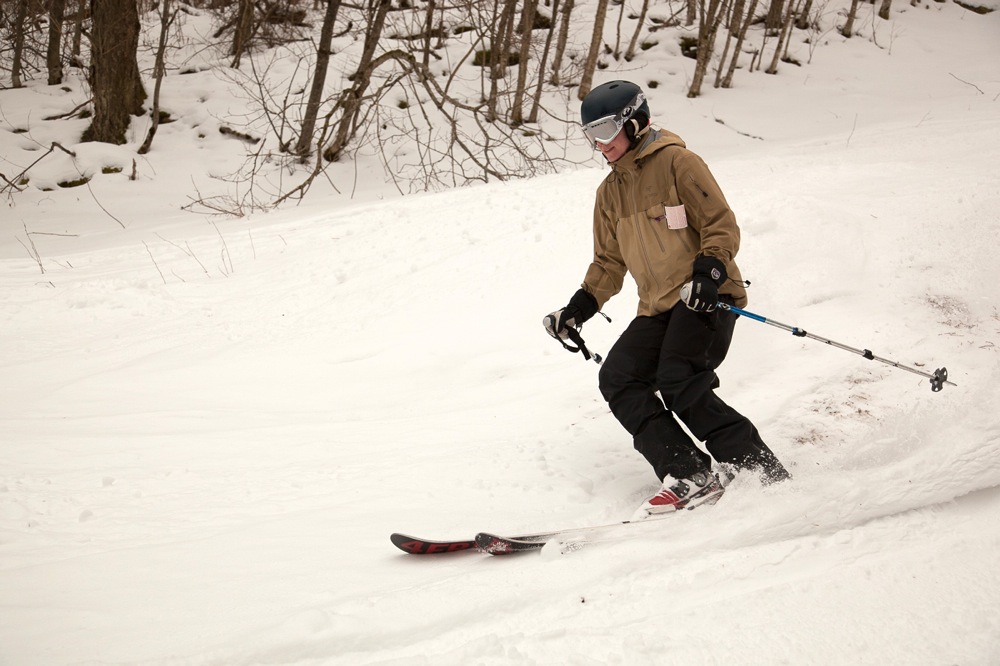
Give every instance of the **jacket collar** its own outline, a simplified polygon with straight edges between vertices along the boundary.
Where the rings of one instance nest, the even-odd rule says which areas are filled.
[[[650,128],[641,141],[615,162],[611,164],[612,170],[619,173],[630,172],[641,169],[643,161],[658,151],[669,146],[676,146],[685,147],[684,141],[677,135],[665,130]]]

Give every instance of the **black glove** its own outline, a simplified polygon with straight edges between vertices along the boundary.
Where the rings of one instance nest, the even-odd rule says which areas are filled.
[[[543,318],[543,324],[547,332],[554,338],[565,341],[568,337],[567,328],[578,328],[598,312],[598,307],[596,299],[584,289],[579,289],[573,296],[567,306],[551,313]]]
[[[693,276],[691,282],[687,283],[682,289],[681,297],[687,307],[696,312],[711,312],[716,308],[719,296],[719,289],[725,282],[727,278],[725,266],[722,262],[715,258],[707,255],[697,255],[693,265]]]

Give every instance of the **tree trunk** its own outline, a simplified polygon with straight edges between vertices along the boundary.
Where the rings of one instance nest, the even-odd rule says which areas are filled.
[[[23,86],[21,79],[24,45],[28,0],[18,0],[14,21],[13,32],[13,50],[11,70],[12,82],[12,88],[19,88]]]
[[[878,14],[879,17],[883,20],[889,20],[890,16],[891,4],[891,0],[882,0]]]
[[[63,81],[62,55],[61,48],[62,41],[65,6],[66,0],[51,0],[49,10],[49,29],[47,51],[48,85],[57,85]]]
[[[161,22],[158,46],[155,59],[154,70],[154,76],[155,80],[152,107],[150,111],[151,124],[145,140],[138,150],[138,154],[147,154],[151,148],[152,143],[159,126],[160,118],[160,95],[162,80],[166,74],[165,61],[168,34],[175,15],[171,13],[170,0],[159,0],[162,2],[160,18]]]
[[[783,23],[782,19],[784,12],[784,0],[771,0],[765,23],[765,27],[768,32],[773,35],[782,27]]]
[[[633,59],[636,53],[636,47],[640,33],[645,24],[645,20],[648,12],[649,4],[649,0],[643,0],[643,3],[638,20],[637,19],[636,27],[625,54],[624,59],[629,62]]]
[[[254,0],[239,0],[238,5],[238,13],[231,50],[231,54],[234,58],[231,66],[234,68],[239,68],[242,55],[247,49],[253,34],[254,28]]]
[[[343,91],[339,104],[342,110],[342,115],[337,127],[333,141],[324,151],[324,158],[330,161],[337,161],[343,153],[344,149],[356,132],[356,122],[360,112],[362,99],[366,92],[371,80],[372,70],[372,61],[385,24],[387,13],[390,7],[390,0],[373,0],[377,5],[374,9],[373,15],[367,26],[363,52],[356,73],[352,76],[353,85],[351,89]]]
[[[853,26],[856,18],[857,12],[860,2],[860,0],[852,0],[852,3],[845,24],[841,30],[841,34],[846,38],[851,38],[853,34]]]
[[[429,71],[430,58],[432,46],[434,10],[436,4],[436,0],[427,0],[424,31],[425,33],[422,58],[423,71]]]
[[[493,123],[498,117],[499,93],[499,82],[504,76],[507,68],[510,44],[510,38],[514,24],[514,15],[516,10],[517,0],[504,0],[499,14],[495,15],[490,30],[490,53],[489,57],[490,89],[486,97],[487,101],[486,120]]]
[[[84,133],[82,141],[94,141],[117,144],[125,143],[131,115],[140,115],[146,95],[142,85],[137,63],[137,51],[140,27],[137,9],[135,0],[91,0],[92,33],[91,38],[91,85],[94,103],[94,116],[90,126]]]
[[[751,0],[750,6],[739,32],[737,40],[727,72],[722,83],[722,88],[731,88],[735,70],[737,67],[739,57],[742,51],[742,46],[745,40],[746,34],[753,20],[754,14],[759,0]]]
[[[322,101],[331,53],[331,46],[334,26],[339,10],[341,0],[327,0],[327,4],[319,42],[317,49],[317,59],[312,86],[307,104],[300,134],[294,150],[295,154],[304,157],[310,155],[319,108]]]
[[[698,19],[698,12],[699,0],[687,0],[687,7],[685,25],[688,27],[693,26]]]
[[[522,23],[521,44],[519,53],[518,72],[515,93],[511,111],[511,120],[513,124],[519,125],[524,123],[523,106],[526,92],[528,65],[532,42],[533,27],[538,0],[525,0],[521,19]]]
[[[593,79],[600,50],[603,43],[603,32],[608,4],[608,0],[598,0],[594,26],[590,45],[578,93],[578,99],[582,101],[589,93],[593,85]]]
[[[617,62],[621,57],[621,29],[626,3],[621,1],[619,9],[619,16],[616,24],[615,39],[615,44],[612,50],[612,56]]]
[[[510,41],[508,37],[513,27],[514,22],[513,18],[516,10],[516,0],[504,0],[499,14],[495,16],[491,29],[490,45],[491,45],[489,67],[491,80],[496,81],[504,77],[508,63]]]
[[[721,86],[723,69],[727,60],[731,43],[734,35],[738,34],[741,24],[742,16],[745,4],[745,0],[735,0],[735,5],[727,22],[727,32],[726,41],[719,61],[713,86],[718,89]]]
[[[812,9],[813,0],[806,0],[803,9],[799,12],[795,23],[795,27],[800,30],[808,30],[810,23],[809,15]]]
[[[555,86],[560,85],[560,72],[568,38],[569,26],[574,5],[574,0],[566,0],[563,10],[563,14],[557,41],[556,51],[553,58],[551,84]],[[555,12],[552,13],[554,18]]]
[[[88,15],[88,5],[87,0],[77,0],[77,10],[75,18],[71,52],[71,65],[78,67],[84,66],[80,60],[82,45],[82,39],[83,27]]]
[[[781,33],[778,40],[771,64],[765,72],[768,74],[776,74],[778,70],[778,64],[781,57],[781,52],[790,31],[791,25],[795,17],[795,9],[790,5],[788,8],[788,14],[783,24]]]
[[[555,36],[556,32],[556,15],[559,11],[559,0],[552,0],[552,19],[549,23],[549,28],[548,33],[545,37],[545,45],[542,49],[542,56],[538,62],[538,80],[535,84],[535,94],[531,101],[531,111],[528,112],[527,122],[532,123],[538,122],[538,112],[542,105],[542,93],[545,87],[545,69],[549,60],[549,52],[552,48],[552,40]]]
[[[702,12],[699,18],[699,30],[696,66],[691,86],[687,94],[690,99],[701,95],[701,87],[708,69],[714,49],[714,45],[718,28],[725,14],[725,10],[729,0],[710,0],[706,10],[702,1]]]
[[[555,18],[559,8],[560,0],[552,0],[552,19],[549,23],[549,28],[547,33],[546,40],[541,56],[538,68],[538,76],[535,91],[532,102],[532,107],[526,121],[533,124],[537,121],[545,79],[544,74],[554,35],[556,23]]]

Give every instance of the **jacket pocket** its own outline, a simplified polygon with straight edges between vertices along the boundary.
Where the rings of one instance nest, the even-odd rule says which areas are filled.
[[[684,205],[670,206],[663,203],[659,203],[645,210],[645,222],[651,234],[655,239],[660,253],[664,255],[676,256],[677,253],[689,253],[693,251],[688,237],[690,232],[687,222]]]
[[[676,206],[665,206],[665,213],[667,225],[670,230],[677,230],[687,228],[688,224],[684,204]]]

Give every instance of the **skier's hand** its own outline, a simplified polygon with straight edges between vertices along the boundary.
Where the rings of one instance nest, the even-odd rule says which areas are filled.
[[[718,287],[707,278],[701,277],[695,277],[693,280],[685,284],[681,290],[681,297],[687,307],[696,312],[712,312],[715,308],[718,302]]]
[[[548,334],[554,338],[566,341],[568,337],[567,328],[576,328],[581,325],[579,309],[571,306],[563,308],[546,315],[543,319],[543,324]]]
[[[572,328],[578,329],[597,312],[598,308],[596,299],[583,289],[579,289],[570,300],[567,306],[551,313],[543,318],[543,325],[550,336],[565,341],[568,336],[567,329]]]
[[[687,307],[696,312],[712,312],[718,304],[719,288],[727,279],[725,267],[718,259],[705,255],[699,255],[694,263],[692,280],[683,286],[681,290],[681,298]]]

